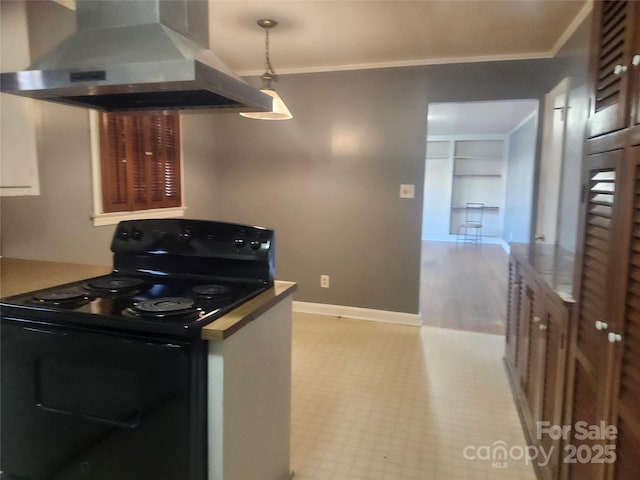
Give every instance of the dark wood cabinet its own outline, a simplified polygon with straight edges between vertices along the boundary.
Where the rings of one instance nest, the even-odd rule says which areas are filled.
[[[626,150],[622,171],[625,181],[621,185],[620,196],[622,200],[621,215],[625,220],[621,229],[624,241],[622,247],[628,254],[624,259],[624,270],[626,274],[617,281],[615,286],[624,292],[624,298],[616,309],[612,327],[607,334],[610,350],[612,380],[609,422],[617,427],[618,435],[614,443],[617,456],[617,462],[607,465],[607,479],[629,480],[638,478],[640,470],[640,286],[640,145]]]
[[[594,19],[591,52],[591,114],[589,132],[591,137],[606,134],[638,123],[638,63],[640,63],[640,50],[638,46],[638,24],[640,24],[640,6],[638,1],[608,0],[594,3]]]
[[[561,425],[563,417],[568,338],[568,333],[573,311],[573,301],[564,294],[569,287],[565,282],[571,278],[572,262],[562,260],[572,257],[556,247],[536,245],[532,251],[525,245],[513,245],[509,265],[509,288],[506,351],[505,359],[525,432],[530,444],[544,447],[546,452],[553,452],[548,464],[538,467],[538,477],[550,480],[556,478],[560,464],[560,440],[538,434],[538,427],[543,421],[547,425]]]
[[[640,471],[640,1],[616,1],[594,2],[590,73],[591,81],[591,105],[582,175],[583,185],[575,267],[570,291],[576,301],[573,313],[539,264],[540,245],[525,246],[511,251],[506,362],[529,442],[547,449],[553,446],[554,454],[548,465],[537,469],[538,478],[549,480],[636,480]],[[566,428],[567,437],[554,439],[550,434],[537,437],[536,426],[539,421]]]
[[[602,1],[594,4],[591,74],[593,82],[593,99],[586,155],[583,166],[583,194],[577,258],[576,283],[577,316],[575,327],[571,332],[571,350],[567,380],[567,398],[564,422],[573,430],[566,446],[589,455],[572,463],[565,462],[560,470],[561,478],[574,480],[636,480],[640,468],[640,146],[640,1]],[[579,438],[576,429],[579,422],[591,426],[603,426],[616,429],[611,436],[602,435],[595,438]],[[611,77],[610,66],[620,65],[617,75]],[[605,452],[604,458],[597,457],[598,452]]]
[[[608,424],[607,408],[611,378],[608,335],[616,322],[616,311],[623,302],[623,291],[612,289],[620,272],[622,249],[616,247],[616,239],[620,239],[622,205],[621,182],[624,153],[621,149],[588,156],[585,162],[585,196],[582,207],[583,226],[576,285],[578,293],[577,321],[572,340],[574,346],[572,366],[569,376],[572,401],[567,423],[574,433],[578,421],[590,425]],[[582,479],[603,479],[605,463],[577,462],[567,465],[569,478]],[[605,441],[572,439],[572,444],[583,451],[592,452],[596,449],[604,448]]]
[[[581,261],[578,270],[579,287],[577,323],[573,336],[573,351],[569,376],[569,395],[571,399],[567,407],[567,422],[574,430],[578,423],[611,426],[617,429],[616,438],[578,439],[572,437],[569,444],[594,454],[601,451],[614,452],[616,461],[596,462],[578,462],[565,465],[564,476],[569,479],[618,480],[636,479],[640,468],[640,308],[640,146],[625,149],[591,155],[586,160],[586,173],[588,181],[587,196],[584,203],[584,222]]]

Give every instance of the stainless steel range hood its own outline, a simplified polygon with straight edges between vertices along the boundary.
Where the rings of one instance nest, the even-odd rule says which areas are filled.
[[[208,48],[208,2],[200,0],[76,0],[77,32],[24,71],[0,74],[0,91],[33,98],[106,111],[186,109],[230,109],[234,111],[271,111],[271,97],[248,85],[229,70]]]

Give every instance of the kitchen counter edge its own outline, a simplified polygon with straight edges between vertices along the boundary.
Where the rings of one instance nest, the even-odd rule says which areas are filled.
[[[532,272],[541,280],[567,304],[572,304],[576,302],[573,294],[574,253],[555,245],[534,244],[516,243],[510,243],[510,249],[511,253],[521,264]]]
[[[221,341],[227,338],[257,318],[262,314],[289,296],[294,294],[297,289],[297,284],[294,282],[280,281],[276,280],[274,286],[265,291],[209,324],[203,327],[202,331],[201,338],[208,341]]]

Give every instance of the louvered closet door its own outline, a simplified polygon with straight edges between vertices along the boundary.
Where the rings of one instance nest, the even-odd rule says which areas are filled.
[[[617,199],[622,150],[586,157],[587,181],[584,203],[584,223],[578,291],[578,312],[573,380],[572,426],[582,420],[590,425],[597,424],[601,420],[607,421],[605,413],[606,393],[611,388],[608,373],[608,353],[609,347],[606,324],[611,326],[615,320],[611,316],[615,302],[620,302],[621,298],[615,298],[612,289],[612,280],[616,274],[616,253],[612,245],[618,227],[619,203]],[[580,480],[603,478],[603,464],[578,462],[569,466],[570,478]],[[583,448],[591,450],[593,442],[587,440],[573,442],[578,447],[584,443],[588,446]]]
[[[631,62],[632,39],[634,20],[633,15],[635,8],[634,1],[613,0],[609,1],[596,2],[594,9],[594,20],[592,46],[591,71],[593,86],[592,91],[596,93],[592,101],[592,115],[590,123],[590,137],[596,136],[623,128],[628,124],[628,114],[627,101],[630,72],[628,68]]]
[[[610,467],[615,474],[611,478],[618,480],[636,480],[640,472],[640,146],[629,149],[626,161],[630,167],[629,178],[633,181],[632,194],[628,195],[632,207],[629,213],[629,244],[628,271],[626,277],[626,296],[624,322],[614,326],[612,333],[620,333],[621,339],[613,344],[615,359],[614,378],[619,378],[619,382],[616,386],[613,404],[614,419],[618,429],[618,437],[616,447],[617,461]]]

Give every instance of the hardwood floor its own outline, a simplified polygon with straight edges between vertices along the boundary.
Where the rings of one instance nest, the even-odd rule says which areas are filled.
[[[420,308],[424,325],[434,326],[469,331],[504,335],[506,330],[506,312],[508,255],[501,245],[486,244],[478,245],[458,243],[425,241],[422,246]]]

